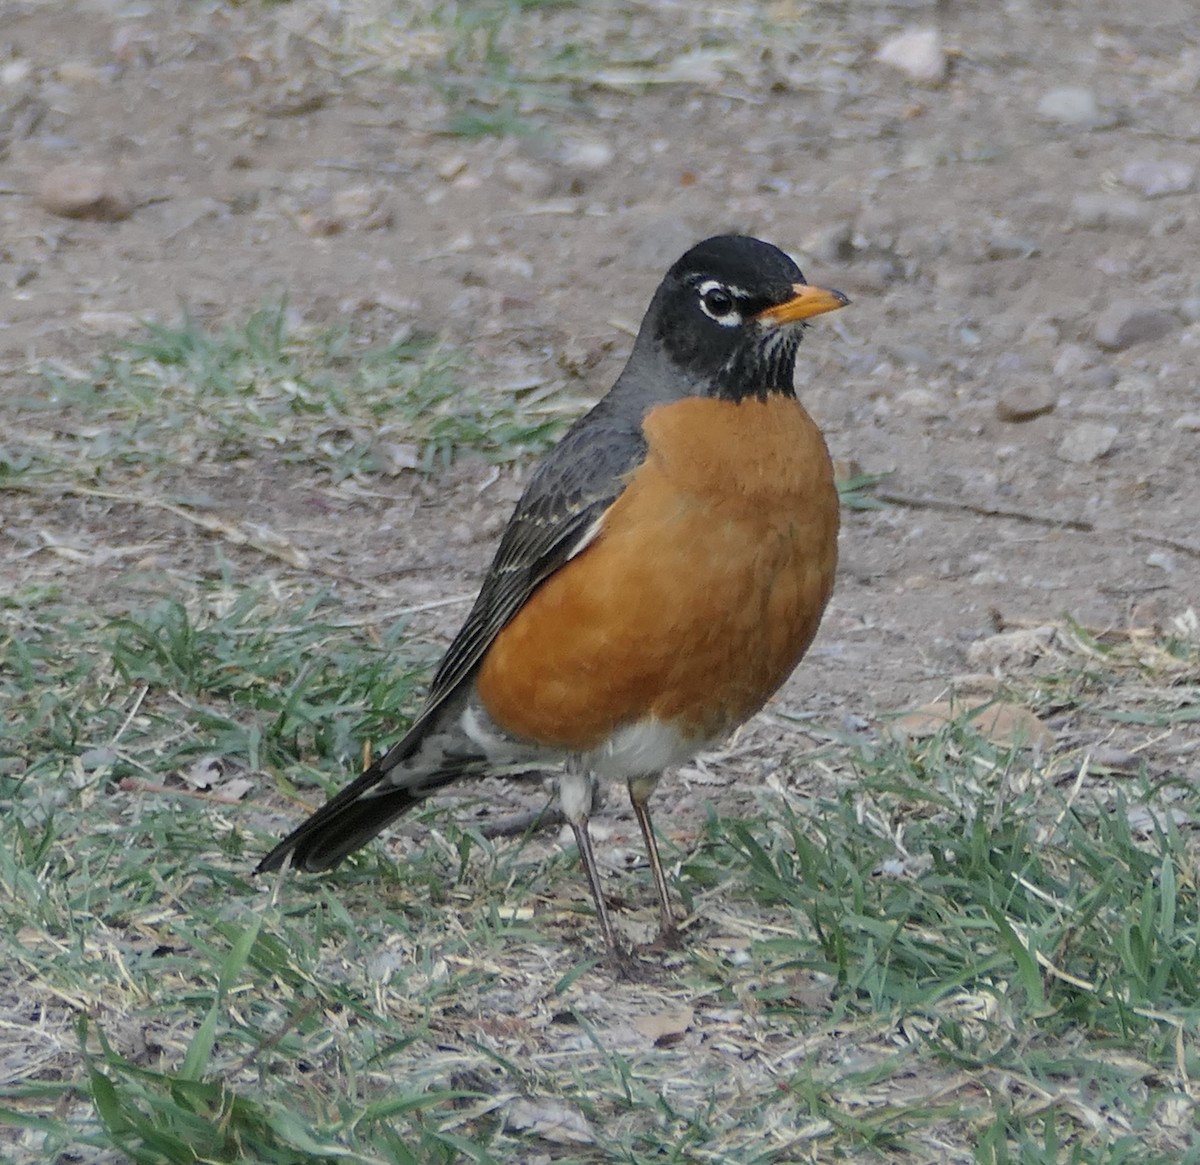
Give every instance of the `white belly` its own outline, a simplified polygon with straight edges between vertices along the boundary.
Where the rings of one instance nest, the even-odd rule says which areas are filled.
[[[691,759],[707,742],[684,737],[670,725],[651,717],[616,730],[605,743],[581,757],[582,765],[602,777],[624,780],[631,778],[660,775],[664,769]]]

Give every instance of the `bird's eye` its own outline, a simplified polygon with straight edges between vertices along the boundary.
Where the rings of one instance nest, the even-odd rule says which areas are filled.
[[[716,321],[727,322],[728,318],[735,313],[734,298],[727,289],[719,285],[708,287],[702,290],[701,299],[701,304],[705,312]]]

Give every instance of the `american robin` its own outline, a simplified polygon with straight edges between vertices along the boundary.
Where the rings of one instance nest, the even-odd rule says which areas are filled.
[[[845,306],[846,295],[808,285],[796,264],[780,250],[751,236],[716,236],[698,244],[671,267],[652,298],[626,366],[608,394],[574,424],[534,472],[502,536],[473,608],[436,670],[424,706],[404,738],[276,846],[257,867],[259,873],[290,863],[309,872],[331,868],[428,795],[459,778],[482,775],[493,766],[565,762],[559,788],[563,812],[573,829],[606,946],[619,954],[587,828],[595,777],[625,779],[654,874],[664,937],[675,929],[668,892],[647,801],[663,769],[692,757],[749,719],[785,681],[810,645],[833,587],[840,511],[831,464],[821,432],[794,394],[794,366],[806,319]]]

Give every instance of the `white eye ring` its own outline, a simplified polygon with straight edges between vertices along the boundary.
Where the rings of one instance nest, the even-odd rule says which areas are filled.
[[[716,322],[726,327],[736,327],[742,323],[742,317],[737,308],[735,295],[732,289],[716,280],[705,280],[697,289],[701,310]]]

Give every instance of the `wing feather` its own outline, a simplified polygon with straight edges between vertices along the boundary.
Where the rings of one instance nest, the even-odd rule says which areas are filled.
[[[506,528],[475,603],[435,671],[426,700],[412,732],[416,732],[475,671],[491,643],[539,585],[594,538],[602,515],[623,491],[628,477],[646,457],[647,443],[641,429],[613,415],[602,403],[575,423],[533,475]]]

